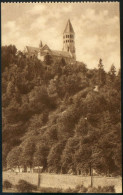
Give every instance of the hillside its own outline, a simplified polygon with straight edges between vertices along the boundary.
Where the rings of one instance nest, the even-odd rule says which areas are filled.
[[[44,171],[59,173],[68,173],[70,169],[75,173],[80,169],[86,174],[90,171],[90,167],[94,168],[99,174],[106,174],[121,175],[121,90],[120,69],[117,75],[114,65],[112,65],[110,71],[106,73],[103,66],[102,60],[99,61],[98,69],[89,70],[84,63],[66,64],[64,60],[53,62],[50,58],[46,58],[45,62],[41,62],[36,58],[27,59],[21,52],[17,52],[16,46],[2,46],[2,148],[3,168],[7,167],[22,166],[43,166]]]

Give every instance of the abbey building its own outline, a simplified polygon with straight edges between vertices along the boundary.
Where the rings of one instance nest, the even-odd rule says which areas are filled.
[[[53,60],[57,60],[63,59],[67,62],[73,63],[72,62],[76,61],[75,46],[75,34],[71,23],[69,19],[66,26],[66,27],[63,33],[63,49],[61,51],[55,50],[50,49],[48,45],[47,44],[43,45],[41,41],[38,48],[27,46],[25,48],[24,53],[25,53],[27,57],[32,57],[36,56],[42,61],[44,61],[46,56],[49,55],[52,59]]]

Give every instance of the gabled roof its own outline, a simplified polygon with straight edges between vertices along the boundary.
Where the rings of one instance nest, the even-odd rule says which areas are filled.
[[[31,53],[35,53],[39,52],[39,48],[28,46],[26,46],[28,52]]]
[[[50,50],[50,49],[46,43],[42,48],[41,50]]]
[[[64,33],[71,33],[69,32],[74,33],[74,31],[71,23],[69,19],[66,26],[66,27],[64,31]]]

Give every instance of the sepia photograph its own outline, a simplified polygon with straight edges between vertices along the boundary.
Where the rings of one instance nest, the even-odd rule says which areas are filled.
[[[15,3],[1,3],[1,51],[2,99],[2,192],[7,193],[111,193],[122,193],[122,146],[121,123],[121,75],[120,20],[120,2],[88,2],[60,3],[54,2],[36,3]]]

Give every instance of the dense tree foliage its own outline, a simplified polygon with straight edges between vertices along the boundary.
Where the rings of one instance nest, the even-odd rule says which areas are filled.
[[[39,61],[36,57],[32,58],[26,58],[21,51],[17,51],[15,46],[10,45],[2,47],[2,111],[3,115],[2,119],[3,163],[3,167],[28,166],[43,166],[44,171],[59,173],[67,173],[71,170],[76,174],[77,170],[80,169],[86,174],[90,173],[90,168],[94,168],[99,174],[113,174],[117,175],[121,174],[121,92],[120,88],[121,80],[120,69],[117,75],[114,64],[108,73],[105,72],[103,63],[101,59],[99,61],[98,69],[89,70],[84,63],[66,64],[64,59],[53,62],[51,58],[47,56],[44,62]]]

